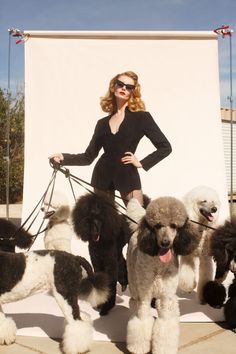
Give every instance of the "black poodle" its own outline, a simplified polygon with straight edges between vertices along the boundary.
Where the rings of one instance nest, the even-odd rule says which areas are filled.
[[[210,306],[218,308],[224,306],[224,310],[225,320],[231,329],[236,330],[236,218],[233,218],[232,221],[226,221],[223,226],[218,227],[212,236],[211,245],[211,249],[213,257],[216,263],[216,269],[215,280],[209,282],[205,285],[203,294],[205,300]],[[228,290],[228,299],[225,304],[227,293],[225,288],[222,283],[226,278],[229,271],[234,272],[234,279]]]
[[[9,220],[2,218],[0,218],[0,251],[9,252],[15,252],[15,246],[20,247],[18,248],[24,249],[29,248],[33,241],[33,236],[23,228],[21,227],[19,228]]]
[[[100,315],[106,315],[113,306],[114,308],[116,297],[116,289],[117,281],[121,284],[123,292],[125,290],[128,284],[128,280],[126,262],[122,252],[123,248],[129,241],[131,233],[128,223],[125,216],[119,213],[115,204],[110,198],[105,195],[95,194],[88,193],[80,197],[77,201],[72,213],[73,224],[75,232],[84,242],[88,242],[89,252],[92,264],[95,272],[99,271],[105,272],[109,277],[110,282],[109,286],[110,290],[110,295],[106,303],[99,307]]]

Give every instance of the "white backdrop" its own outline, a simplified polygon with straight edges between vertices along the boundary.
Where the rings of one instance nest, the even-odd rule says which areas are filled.
[[[99,98],[106,93],[110,79],[118,73],[129,70],[135,71],[139,76],[142,89],[142,96],[147,108],[171,143],[173,150],[171,155],[147,172],[140,171],[144,192],[153,198],[163,195],[170,195],[181,197],[190,189],[199,185],[208,185],[217,190],[222,203],[221,214],[222,219],[228,216],[228,206],[221,130],[217,35],[211,32],[66,32],[24,31],[31,34],[25,45],[25,84],[26,106],[25,129],[25,163],[23,221],[28,215],[46,190],[52,171],[47,160],[49,155],[56,152],[67,152],[74,153],[83,152],[89,143],[97,120],[107,114],[100,110]],[[62,323],[54,324],[55,316],[61,316],[52,299],[46,295],[39,295],[13,305],[5,305],[9,312],[22,313],[24,321],[18,334],[59,335]],[[121,328],[111,329],[114,317],[121,316],[124,325],[128,315],[128,296],[119,296],[117,307],[105,318],[99,319],[95,311],[89,309],[95,322],[96,335],[98,339],[124,340],[125,325]],[[222,319],[221,311],[202,306],[196,304],[193,296],[182,301],[181,320],[186,321],[213,320]],[[70,172],[89,182],[94,164],[88,167],[71,167]],[[56,188],[62,191],[72,199],[72,194],[68,182],[62,174],[58,173]],[[148,140],[143,139],[136,154],[140,159],[155,149]],[[75,253],[83,254],[88,258],[87,245],[73,239],[73,248]],[[41,325],[41,310],[48,320],[49,326]],[[23,313],[28,312],[38,313],[35,325],[28,314]],[[43,248],[42,238],[39,237],[33,248]],[[86,192],[80,187],[76,187],[77,196]],[[40,302],[43,306],[39,312],[37,304]]]

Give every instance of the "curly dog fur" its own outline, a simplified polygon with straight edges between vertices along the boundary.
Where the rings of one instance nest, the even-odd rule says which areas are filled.
[[[88,243],[90,258],[95,271],[100,271],[104,272],[109,276],[110,282],[110,296],[107,302],[100,307],[100,315],[106,315],[115,304],[116,296],[116,290],[117,280],[122,286],[122,291],[127,287],[128,281],[126,263],[122,253],[123,247],[129,241],[131,233],[127,222],[125,216],[120,214],[112,201],[107,196],[94,194],[85,194],[79,198],[72,212],[72,218],[75,232],[83,241]]]
[[[194,188],[186,194],[183,200],[190,219],[203,225],[198,225],[199,232],[201,233],[201,240],[198,248],[191,254],[180,258],[179,288],[187,292],[191,292],[197,285],[197,296],[200,303],[204,303],[203,290],[204,285],[209,281],[213,279],[213,263],[211,251],[209,243],[210,243],[212,233],[214,228],[216,227],[219,213],[220,203],[218,195],[214,189],[206,186],[199,186]],[[198,283],[197,280],[197,272],[198,274]]]
[[[44,212],[44,218],[48,220],[47,228],[45,232],[44,239],[44,244],[46,249],[56,250],[60,250],[65,251],[71,253],[71,241],[73,233],[73,229],[70,222],[71,210],[67,199],[61,192],[55,191],[52,196],[46,195],[44,202],[44,206],[40,209]]]
[[[152,351],[153,354],[176,354],[178,349],[179,331],[179,307],[176,292],[178,284],[178,255],[187,255],[197,248],[200,240],[200,235],[195,225],[189,222],[186,210],[184,204],[179,200],[173,197],[160,197],[150,202],[145,211],[136,199],[131,199],[127,207],[127,215],[139,224],[131,223],[131,227],[135,231],[130,240],[128,247],[127,260],[129,287],[131,295],[130,304],[131,316],[128,322],[127,331],[127,348],[131,353],[142,354]],[[156,298],[156,306],[158,317],[155,321],[150,312],[150,306],[152,298]]]
[[[225,221],[224,225],[218,227],[212,236],[211,242],[211,246],[213,257],[216,263],[215,281],[210,281],[205,285],[203,294],[206,302],[213,307],[219,308],[224,306],[224,311],[225,319],[230,328],[235,331],[236,329],[236,260],[236,218],[233,218],[232,221]],[[225,304],[226,295],[227,296],[225,287],[222,283],[226,278],[230,270],[234,275],[234,279],[229,287],[228,294],[228,299]]]
[[[21,227],[19,228],[13,223],[9,220],[2,218],[0,218],[0,251],[9,252],[15,252],[15,248],[16,246],[22,249],[25,249],[30,247],[33,241],[33,236],[23,228]]]
[[[63,313],[66,321],[66,326],[63,336],[62,347],[64,354],[74,354],[87,352],[91,346],[92,336],[92,324],[87,315],[80,312],[78,304],[78,299],[84,300],[90,302],[94,307],[106,301],[108,294],[108,282],[104,274],[94,274],[91,265],[82,257],[73,255],[63,251],[56,251],[42,250],[40,251],[33,251],[26,253],[16,253],[0,252],[0,265],[1,269],[0,286],[0,344],[12,344],[15,340],[17,328],[15,322],[10,318],[6,318],[1,308],[2,304],[20,300],[36,293],[43,292],[50,290]]]

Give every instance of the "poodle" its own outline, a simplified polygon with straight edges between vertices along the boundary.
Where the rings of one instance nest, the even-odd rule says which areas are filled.
[[[16,246],[22,249],[26,249],[30,247],[33,242],[34,239],[32,235],[22,227],[19,228],[13,223],[9,220],[2,218],[0,218],[0,251],[10,252],[14,253],[15,252],[15,248]]]
[[[113,201],[107,195],[93,194],[87,193],[78,199],[72,211],[72,219],[75,233],[81,238],[81,240],[88,243],[90,258],[95,271],[100,271],[104,272],[109,276],[110,284],[110,296],[107,301],[107,302],[102,305],[99,310],[101,316],[105,315],[115,306],[116,296],[116,290],[117,280],[121,284],[123,292],[126,289],[128,282],[126,262],[122,252],[123,248],[129,241],[131,233],[128,223],[125,216],[119,213]]]
[[[213,257],[216,263],[216,272],[214,281],[210,281],[205,285],[203,293],[205,301],[211,306],[218,308],[224,306],[224,313],[226,322],[232,330],[236,331],[236,217],[234,217],[231,222],[226,220],[223,226],[218,227],[212,236],[211,242],[211,246]],[[229,287],[228,294],[228,300],[225,302],[227,294],[225,287],[222,283],[226,278],[230,270],[234,275],[234,279]]]
[[[212,256],[209,244],[213,230],[217,225],[219,215],[220,203],[217,192],[212,188],[205,186],[199,186],[194,188],[186,194],[183,200],[188,213],[189,218],[193,222],[199,223],[198,228],[201,234],[201,240],[198,248],[190,255],[180,257],[179,288],[187,292],[191,292],[197,285],[197,297],[200,303],[204,304],[203,291],[203,286],[209,281],[213,279],[213,263]],[[198,274],[198,283],[197,280],[197,272]]]
[[[44,244],[46,249],[56,250],[60,250],[65,251],[71,253],[71,242],[73,231],[72,225],[70,223],[69,219],[71,215],[70,205],[69,207],[68,201],[65,196],[57,191],[51,197],[47,195],[44,201],[44,205],[41,209],[44,213],[44,218],[49,220],[45,231],[44,240]]]
[[[1,305],[7,303],[20,300],[36,293],[43,292],[50,290],[65,317],[66,323],[62,341],[62,349],[65,354],[74,354],[88,352],[92,341],[92,324],[87,314],[81,313],[78,304],[78,299],[88,301],[92,306],[96,306],[106,301],[108,294],[108,281],[105,275],[93,273],[91,265],[82,257],[73,255],[63,251],[53,250],[38,250],[25,253],[16,253],[0,252],[0,265],[1,269],[0,288],[0,344],[12,344],[15,340],[17,328],[15,323],[12,318],[7,318],[3,312]]]
[[[127,328],[127,348],[131,353],[142,354],[152,351],[153,354],[176,354],[178,349],[179,331],[179,307],[176,292],[178,284],[178,255],[187,255],[197,248],[200,240],[200,235],[195,225],[189,222],[186,210],[184,204],[179,200],[173,197],[161,197],[152,200],[145,210],[136,199],[131,199],[127,207],[127,215],[136,222],[131,222],[131,227],[134,232],[128,245],[127,258],[128,278],[131,297],[130,302],[130,308],[131,314]],[[154,320],[150,312],[152,298],[156,298],[156,306],[158,317]]]
[[[228,299],[224,305],[224,314],[226,322],[232,331],[236,333],[236,275],[234,272],[234,279],[230,286],[229,285],[228,295]],[[236,258],[234,261],[236,267]]]

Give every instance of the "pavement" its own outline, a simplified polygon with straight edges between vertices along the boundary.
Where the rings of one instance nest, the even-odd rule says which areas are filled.
[[[236,354],[236,334],[228,329],[227,328],[224,322],[219,323],[207,322],[193,322],[185,323],[180,323],[180,336],[179,349],[178,353],[185,354]],[[0,346],[0,354],[62,354],[60,347],[60,339],[44,337],[18,336],[17,335],[15,343],[8,346]],[[121,353],[128,354],[125,343],[101,341],[94,341],[89,354],[119,354]],[[20,223],[22,206],[19,204],[9,206],[9,219],[18,224]],[[6,217],[6,208],[4,205],[0,205],[0,217]],[[115,326],[123,325],[116,322]]]
[[[221,324],[209,323],[180,323],[180,340],[178,353],[185,354],[236,354],[236,334],[220,325]],[[15,343],[8,346],[0,346],[0,354],[59,354],[63,354],[60,350],[60,340],[46,337],[41,337],[17,336]],[[89,354],[122,354],[120,353],[128,354],[125,343],[119,343],[100,341],[94,341]]]

